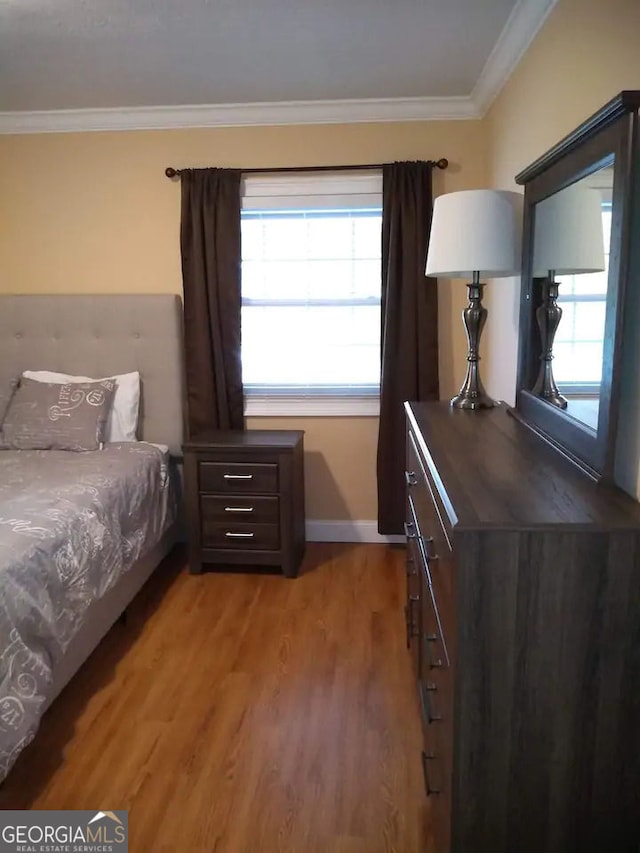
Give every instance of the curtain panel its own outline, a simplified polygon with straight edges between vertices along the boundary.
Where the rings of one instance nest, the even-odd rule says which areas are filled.
[[[209,429],[244,429],[241,354],[241,283],[240,188],[241,172],[237,170],[207,168],[182,170],[181,175],[181,229],[180,234],[184,298],[187,429],[189,438]]]
[[[380,418],[377,457],[378,499],[378,528],[380,533],[388,535],[402,534],[405,517],[405,420],[403,402],[435,400],[439,398],[438,360],[438,322],[437,279],[425,278],[425,267],[432,213],[432,167],[425,162],[405,162],[386,165],[383,170],[381,352]]]

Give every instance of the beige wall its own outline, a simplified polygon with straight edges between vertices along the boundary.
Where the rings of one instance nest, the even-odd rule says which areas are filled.
[[[435,194],[487,185],[485,129],[479,121],[438,122],[134,132],[0,136],[0,292],[179,292],[181,288],[178,238],[180,194],[179,185],[164,178],[164,167],[207,165],[249,167],[380,162],[447,157],[451,164],[446,173],[435,171]],[[307,514],[310,519],[376,519],[375,461],[377,418],[251,419],[250,426],[303,428],[306,432],[307,466]],[[464,288],[440,284],[440,364],[442,396],[450,396],[461,382],[465,366],[466,346],[459,315],[465,301]]]
[[[370,162],[448,157],[452,166],[444,173],[435,173],[435,193],[485,186],[512,188],[514,175],[622,88],[640,88],[640,0],[560,0],[483,121],[370,124],[113,133],[64,134],[0,137],[0,292],[179,292],[181,287],[178,243],[179,186],[163,177],[166,165],[266,166]],[[303,428],[306,432],[308,517],[316,519],[372,519],[376,518],[375,459],[378,420],[369,418],[261,419],[251,419],[250,426]],[[489,392],[501,399],[513,400],[517,349],[517,305],[519,282],[505,279],[491,283],[486,292],[489,319],[483,342],[483,376]],[[445,281],[440,284],[440,365],[442,397],[448,397],[458,388],[464,374],[466,346],[459,315],[465,303],[465,287]]]
[[[640,0],[559,0],[540,32],[522,59],[486,117],[489,151],[488,176],[493,187],[504,189],[515,189],[514,176],[614,96],[624,89],[640,89]],[[519,280],[502,279],[491,283],[486,291],[489,316],[485,338],[483,373],[488,390],[496,397],[513,402],[516,375]]]

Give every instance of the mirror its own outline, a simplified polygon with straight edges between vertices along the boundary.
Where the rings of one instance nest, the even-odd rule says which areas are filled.
[[[622,383],[627,384],[623,374],[625,340],[628,360],[634,344],[622,320],[636,299],[628,282],[638,275],[639,259],[631,237],[631,221],[634,204],[640,204],[640,166],[638,134],[639,92],[623,92],[515,178],[525,189],[522,282],[516,406],[511,412],[597,480],[613,480]]]
[[[536,382],[531,390],[533,394],[562,409],[570,416],[597,431],[603,356],[610,245],[614,166],[612,162],[535,204],[534,219],[532,276],[542,279],[542,304],[536,309],[536,319],[540,333],[542,357]]]

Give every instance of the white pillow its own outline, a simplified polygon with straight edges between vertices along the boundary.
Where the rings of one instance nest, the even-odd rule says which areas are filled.
[[[116,389],[106,427],[105,438],[106,442],[130,442],[137,441],[137,433],[140,393],[140,372],[135,372],[96,379],[48,371],[27,371],[22,372],[23,377],[40,382],[68,383],[87,382],[93,382],[111,378],[116,381]]]

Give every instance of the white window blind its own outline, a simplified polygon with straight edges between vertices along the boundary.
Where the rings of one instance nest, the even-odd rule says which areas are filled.
[[[602,218],[605,253],[605,268],[603,272],[575,275],[556,276],[559,286],[558,304],[562,307],[563,314],[554,343],[554,376],[561,391],[566,394],[586,394],[598,391],[601,381],[606,308],[611,224],[611,202],[602,202]]]
[[[373,397],[379,393],[380,361],[381,217],[382,178],[380,173],[322,173],[291,176],[247,176],[244,186],[242,220],[242,350],[243,380],[247,396],[288,398]]]

